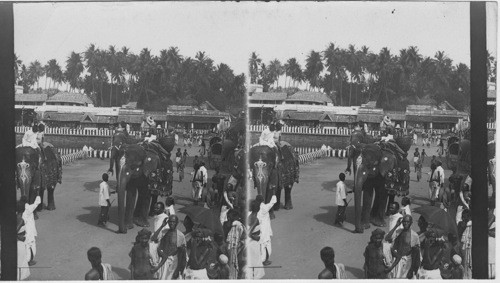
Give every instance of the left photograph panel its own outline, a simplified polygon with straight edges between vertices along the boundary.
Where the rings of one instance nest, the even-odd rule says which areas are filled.
[[[17,280],[26,280],[237,279],[245,278],[246,168],[246,63],[236,45],[242,35],[233,24],[232,4],[203,3],[20,3],[14,4],[15,100],[15,147],[17,236]]]

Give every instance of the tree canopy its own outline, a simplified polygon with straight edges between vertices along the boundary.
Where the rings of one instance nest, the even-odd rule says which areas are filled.
[[[283,66],[278,59],[274,59],[267,64],[253,51],[250,56],[249,63],[251,82],[262,84],[264,91],[273,90],[287,91],[296,90],[300,87],[313,91],[319,91],[327,93],[337,105],[345,106],[360,105],[369,101],[376,101],[378,107],[388,110],[405,110],[406,105],[411,104],[433,103],[437,105],[446,100],[459,110],[468,110],[470,103],[470,70],[468,66],[462,63],[454,64],[444,51],[438,51],[431,57],[420,54],[417,46],[410,46],[395,53],[386,47],[377,52],[372,52],[368,47],[363,46],[359,49],[353,44],[344,49],[331,41],[323,51],[310,50],[305,59],[306,65],[303,69],[298,62],[297,58],[289,58]],[[488,53],[488,74],[491,81],[496,81],[496,59]],[[281,75],[285,76],[283,87],[278,85],[278,81]],[[281,66],[282,72],[278,77],[274,66]]]
[[[42,91],[39,85],[39,80],[45,76],[45,90],[49,79],[49,88],[58,89],[60,85],[64,83],[68,91],[75,91],[87,93],[96,106],[120,106],[132,101],[138,101],[138,107],[146,110],[159,111],[164,110],[169,105],[199,105],[207,100],[220,110],[237,109],[244,107],[245,95],[245,74],[236,74],[228,65],[223,63],[217,64],[204,52],[200,51],[193,58],[181,55],[177,46],[161,50],[157,57],[147,48],[143,48],[138,54],[134,54],[126,46],[119,49],[112,45],[104,49],[98,47],[94,44],[90,44],[83,52],[72,51],[67,58],[63,69],[55,59],[50,59],[44,67],[37,59],[26,66],[16,55],[15,70],[16,82],[23,86],[25,92],[36,90]]]

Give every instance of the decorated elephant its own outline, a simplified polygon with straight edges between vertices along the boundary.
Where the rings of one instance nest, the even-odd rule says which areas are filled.
[[[363,233],[363,230],[370,227],[370,222],[377,226],[386,226],[384,218],[388,197],[393,200],[395,195],[403,196],[409,194],[409,163],[405,155],[397,157],[398,153],[385,143],[379,143],[375,144],[360,144],[360,154],[356,160],[354,183],[355,211],[355,233]],[[396,142],[402,151],[407,152],[411,145],[413,139],[409,136],[396,137]]]
[[[261,145],[256,145],[250,149],[249,161],[255,188],[257,189],[257,193],[264,196],[264,202],[268,204],[273,194],[277,196],[277,203],[270,212],[271,217],[274,217],[273,210],[280,210],[281,191],[284,187],[285,201],[284,209],[293,209],[291,193],[294,182],[298,183],[299,173],[298,160],[291,145],[282,141],[280,145],[281,149],[281,156],[279,164],[276,167],[276,157],[277,151],[267,146]]]
[[[150,142],[138,144],[126,144],[121,147],[118,153],[118,158],[119,162],[117,172],[118,183],[117,188],[118,197],[119,233],[126,233],[127,229],[133,228],[133,223],[139,226],[148,227],[149,223],[147,219],[151,201],[155,203],[158,195],[167,196],[172,195],[173,168],[173,163],[170,159],[170,152],[176,143],[171,135],[160,139],[159,142]]]
[[[21,196],[26,196],[29,203],[33,203],[37,195],[40,195],[42,202],[38,208],[40,211],[43,207],[43,199],[45,189],[48,193],[46,209],[51,210],[56,209],[54,198],[54,191],[57,183],[61,183],[62,175],[62,162],[58,152],[53,146],[47,143],[44,143],[44,153],[40,167],[39,164],[39,152],[31,147],[16,147],[16,184],[21,192]]]

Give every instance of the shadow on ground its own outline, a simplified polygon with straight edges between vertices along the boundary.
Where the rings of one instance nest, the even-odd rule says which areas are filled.
[[[84,189],[87,191],[95,192],[99,192],[100,186],[100,182],[101,184],[102,180],[96,180],[98,181],[86,182],[84,184]],[[113,180],[110,180],[108,183],[110,189],[110,193],[112,191],[115,191],[117,184],[117,182]]]
[[[337,180],[324,182],[320,185],[322,185],[323,190],[331,191],[332,192],[336,192],[336,185],[339,181],[339,179],[335,179]],[[347,187],[347,191],[352,191],[354,188],[354,180],[345,180],[344,183],[345,183]]]
[[[324,223],[328,225],[329,226],[334,226],[341,229],[351,232],[353,232],[352,231],[344,227],[340,227],[335,226],[334,223],[337,211],[337,206],[335,205],[331,205],[333,206],[323,206],[319,208],[323,209],[327,212],[314,215],[313,217],[316,221]],[[347,206],[346,215],[346,221],[344,222],[344,226],[345,226],[346,223],[354,223],[354,207],[350,202],[348,208]]]
[[[86,223],[93,226],[97,226],[98,221],[101,208],[100,206],[92,206],[88,207],[84,207],[82,208],[90,212],[89,213],[78,215],[76,218],[81,222]],[[111,223],[117,225],[119,224],[116,222],[118,213],[118,208],[115,206],[111,206],[110,210],[109,211],[110,219],[108,220],[108,224]],[[103,229],[116,232],[108,228],[103,227]]]

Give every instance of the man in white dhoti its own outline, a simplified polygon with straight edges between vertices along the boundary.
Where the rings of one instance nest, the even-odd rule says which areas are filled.
[[[34,212],[35,210],[41,202],[40,196],[37,196],[33,204],[25,203],[25,208],[22,217],[25,223],[26,227],[26,238],[25,243],[28,249],[29,263],[27,263],[31,266],[36,264],[34,258],[36,254],[36,244],[37,230],[35,225]]]
[[[159,275],[158,279],[163,280],[179,279],[181,274],[183,274],[186,264],[186,242],[184,234],[177,230],[178,218],[176,215],[171,215],[168,220],[163,222],[162,226],[156,231],[152,238],[157,239],[161,231],[168,224],[170,228],[160,241],[158,248],[158,253],[161,259],[161,260],[158,264],[154,264],[155,266],[152,270],[153,274],[160,270],[163,270]]]
[[[261,248],[261,255],[263,263],[266,266],[271,264],[269,258],[272,252],[271,243],[271,237],[273,234],[271,226],[271,222],[269,212],[270,210],[277,201],[276,195],[273,195],[269,203],[265,204],[264,199],[262,195],[257,195],[256,200],[260,202],[260,209],[257,215],[261,228],[261,231],[259,243]]]
[[[418,234],[410,229],[412,222],[412,217],[409,215],[405,215],[397,222],[395,226],[388,234],[385,239],[387,242],[393,242],[391,249],[392,254],[394,258],[392,265],[385,270],[389,274],[389,278],[400,279],[411,279],[417,271],[420,264],[420,244]],[[402,224],[404,228],[398,228]]]
[[[161,202],[157,202],[154,207],[153,228],[153,232],[159,231],[158,236],[150,241],[149,246],[150,251],[153,262],[159,263],[161,259],[158,254],[159,240],[165,235],[169,228],[168,224],[162,227],[162,225],[167,218],[168,220],[168,216],[165,212],[165,205]],[[165,265],[160,267],[158,271],[154,274],[154,278],[158,279],[164,271]]]

